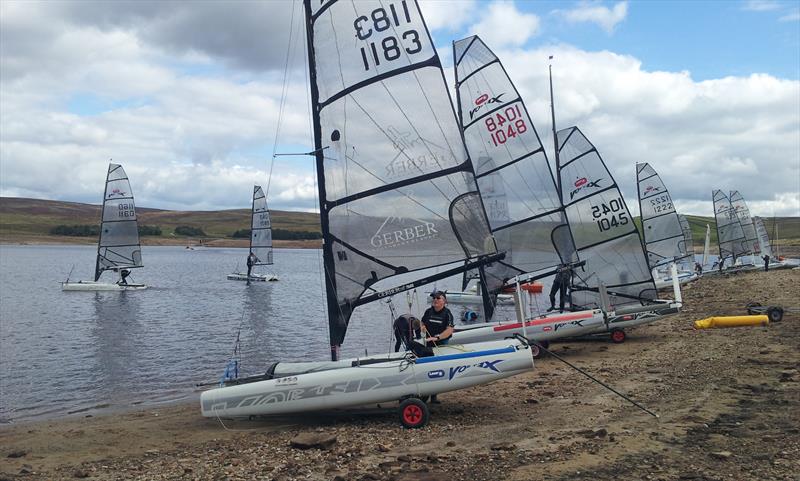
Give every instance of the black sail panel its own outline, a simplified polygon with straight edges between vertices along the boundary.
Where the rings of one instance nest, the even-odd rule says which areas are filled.
[[[465,261],[497,252],[455,117],[438,57],[415,0],[329,1],[306,0],[317,162],[330,335],[333,357],[344,340],[350,316],[363,293],[378,281],[402,273]]]
[[[606,286],[610,294],[615,294],[611,302],[616,306],[645,302],[656,298],[655,285],[642,246],[638,231],[617,185],[595,147],[591,144],[577,127],[571,127],[557,132],[561,166],[559,172],[562,185],[562,198],[579,257],[587,263],[576,271],[575,288],[572,298],[574,304],[589,307],[599,307],[600,303],[597,290],[600,283]]]
[[[496,291],[512,277],[555,267],[562,263],[574,261],[574,248],[570,236],[554,235],[557,230],[566,226],[566,220],[543,146],[520,95],[497,57],[476,35],[454,42],[454,50],[458,113],[468,152],[475,163],[479,188],[488,212],[489,221],[500,251],[504,251],[507,257],[501,262],[496,262],[486,267],[487,287],[490,292]]]

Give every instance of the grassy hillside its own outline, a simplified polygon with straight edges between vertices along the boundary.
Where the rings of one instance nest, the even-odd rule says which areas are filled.
[[[6,236],[25,235],[48,236],[51,229],[58,225],[93,225],[99,223],[101,206],[97,205],[33,199],[2,197],[0,201],[0,234]],[[158,225],[163,231],[162,237],[175,237],[174,230],[176,226],[188,226],[202,229],[210,238],[227,238],[240,229],[250,229],[250,209],[242,209],[215,211],[173,211],[136,207],[140,225]],[[274,228],[295,231],[320,232],[318,214],[275,210],[270,212]]]

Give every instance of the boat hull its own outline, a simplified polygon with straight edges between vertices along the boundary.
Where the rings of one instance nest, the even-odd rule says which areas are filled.
[[[524,330],[521,322],[495,322],[473,327],[457,327],[452,337],[452,342],[463,343],[463,344],[496,340],[513,337],[516,333],[537,341],[550,341],[562,338],[578,336],[606,328],[605,317],[600,309],[551,314],[525,321]]]
[[[62,291],[118,291],[141,290],[147,289],[149,286],[142,284],[127,284],[105,283],[90,281],[80,281],[76,282],[62,282]]]
[[[483,300],[481,295],[467,292],[459,292],[447,292],[447,302],[451,304],[464,305],[478,305],[482,304]],[[514,303],[513,295],[504,294],[497,295],[496,303],[499,305],[513,305]]]
[[[278,277],[274,275],[270,274],[250,274],[250,281],[253,282],[278,281]],[[228,274],[227,277],[228,280],[247,281],[248,277],[246,273],[240,273],[236,273]]]
[[[516,342],[506,343],[501,348],[483,349],[466,349],[458,353],[421,358],[396,360],[290,376],[212,389],[201,393],[201,412],[205,417],[241,417],[261,415],[295,413],[340,408],[395,401],[408,397],[422,397],[484,384],[525,372],[534,366],[529,347]]]

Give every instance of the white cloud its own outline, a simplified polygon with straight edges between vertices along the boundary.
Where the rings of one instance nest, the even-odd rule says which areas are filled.
[[[246,207],[254,183],[265,184],[270,163],[281,95],[289,12],[268,10],[276,2],[263,2],[253,11],[248,3],[226,3],[227,13],[200,3],[115,2],[117,13],[102,3],[0,1],[0,194],[97,203],[110,157],[126,167],[140,206],[182,209],[213,209]],[[527,39],[539,33],[539,17],[520,13],[512,3],[478,4],[485,17],[473,28],[500,57],[525,100],[548,153],[552,153],[547,76],[548,55],[553,54],[558,126],[578,125],[598,149],[630,200],[635,193],[635,161],[648,161],[661,174],[679,206],[691,214],[711,215],[711,189],[741,190],[755,215],[800,215],[800,82],[759,74],[695,82],[690,72],[647,71],[639,59],[606,51],[589,52],[563,45],[524,49]],[[309,157],[279,157],[269,195],[271,208],[314,210],[316,191],[313,162]],[[307,83],[303,75],[303,50],[296,49],[279,150],[295,152],[312,150]],[[441,29],[457,28],[475,16],[476,3],[444,8],[426,1],[422,7],[431,25]],[[86,97],[97,100],[94,111],[84,113],[74,105]],[[219,35],[237,27],[249,34],[215,39],[198,37]],[[216,13],[222,22],[210,31],[207,22]],[[268,30],[267,25],[282,24],[278,32]],[[459,18],[447,19],[449,9]],[[258,20],[238,21],[249,15]]]
[[[800,20],[800,10],[795,10],[795,11],[782,16],[779,19],[779,21],[784,22],[799,22]]]
[[[781,4],[779,2],[771,0],[747,0],[743,6],[743,10],[756,11],[769,11],[776,10],[781,8]]]
[[[474,20],[477,13],[477,8],[478,4],[477,0],[421,0],[419,4],[427,25],[431,31],[438,30],[445,30],[451,32],[455,31]]]
[[[560,14],[568,21],[572,23],[594,23],[598,25],[609,34],[613,33],[616,26],[626,18],[627,14],[627,1],[616,3],[611,9],[596,3],[584,2],[575,8],[570,10],[559,10],[555,12]]]
[[[526,51],[518,49],[496,51],[525,100],[544,145],[552,159],[552,144],[547,73],[548,54],[555,53],[554,72],[556,116],[559,129],[577,124],[598,149],[631,204],[635,203],[635,162],[648,162],[659,172],[679,205],[691,205],[699,210],[687,213],[711,215],[711,190],[715,188],[740,190],[747,200],[760,208],[770,206],[767,212],[755,210],[755,215],[800,215],[797,203],[786,202],[787,194],[800,192],[800,82],[780,79],[764,74],[695,82],[688,72],[654,72],[643,70],[640,61],[632,57],[606,52],[587,52],[564,45]]]
[[[500,48],[506,46],[522,46],[531,38],[539,34],[540,20],[537,15],[520,12],[512,2],[497,1],[490,4],[487,8],[488,12],[481,18],[479,22],[472,26],[470,33],[479,35],[492,48]]]

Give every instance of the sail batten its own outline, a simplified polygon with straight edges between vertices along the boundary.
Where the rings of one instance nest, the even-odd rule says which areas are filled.
[[[488,213],[490,225],[500,250],[506,252],[506,258],[484,268],[482,285],[488,293],[494,293],[516,276],[544,271],[575,260],[572,240],[555,234],[566,230],[565,214],[559,198],[555,181],[542,144],[525,104],[499,59],[479,37],[474,36],[453,42],[454,59],[458,59],[455,67],[458,114],[468,151],[476,164],[476,178]]]
[[[95,275],[95,282],[99,279],[102,273],[107,270],[116,270],[138,268],[143,266],[142,262],[137,219],[132,191],[128,177],[121,165],[110,163],[108,169],[101,218],[101,225],[97,256]]]
[[[459,131],[439,58],[415,0],[344,0],[320,4],[305,0],[314,129],[330,339],[333,358],[337,358],[353,309],[364,302],[363,294],[378,282],[398,274],[481,259],[497,252],[477,189],[472,165]],[[399,292],[411,284],[404,284],[391,292]]]

